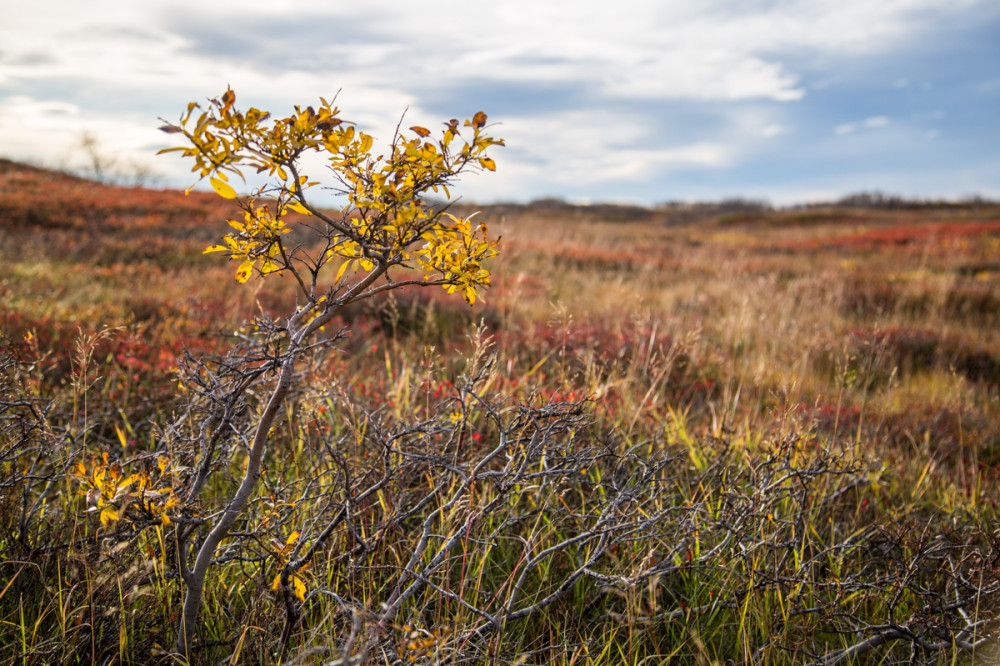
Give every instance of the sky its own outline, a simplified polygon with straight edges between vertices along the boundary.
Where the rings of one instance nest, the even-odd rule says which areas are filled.
[[[473,203],[521,202],[554,197],[577,203],[609,202],[654,205],[671,201],[710,201],[739,197],[786,205],[830,200],[866,190],[917,198],[1000,197],[1000,1],[987,0],[495,0],[491,2],[298,0],[295,4],[254,0],[32,1],[0,0],[0,156],[61,168],[83,167],[85,134],[124,171],[151,172],[158,186],[183,188],[195,182],[189,166],[175,153],[157,157],[156,150],[178,144],[176,136],[157,131],[161,119],[176,122],[190,100],[203,102],[233,87],[239,107],[254,106],[282,115],[335,94],[343,116],[387,145],[404,111],[406,124],[433,127],[452,117],[467,118],[482,109],[507,145],[494,153],[498,171],[464,176],[455,192]]]

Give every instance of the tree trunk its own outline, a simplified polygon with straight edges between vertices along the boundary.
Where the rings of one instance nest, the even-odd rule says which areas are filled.
[[[187,584],[187,592],[177,634],[176,649],[190,659],[190,651],[197,624],[207,571],[217,548],[229,532],[252,495],[259,477],[269,431],[291,386],[294,367],[294,352],[290,351],[283,363],[278,381],[258,422],[250,452],[246,471],[238,489],[219,520],[209,533],[199,550]]]

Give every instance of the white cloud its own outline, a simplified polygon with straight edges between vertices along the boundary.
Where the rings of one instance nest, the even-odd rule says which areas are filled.
[[[851,134],[862,128],[867,129],[875,129],[887,126],[890,122],[889,118],[883,115],[879,115],[866,118],[859,122],[851,122],[840,124],[834,127],[834,134],[841,136]]]
[[[995,79],[987,80],[980,83],[976,88],[978,92],[986,94],[987,93],[994,93],[1000,90],[1000,77]]]
[[[499,173],[469,180],[477,198],[519,198],[524,190],[642,182],[679,170],[727,169],[778,142],[766,140],[808,125],[787,114],[809,95],[829,94],[839,80],[835,62],[896,50],[936,27],[942,17],[993,6],[986,0],[885,0],[876,3],[835,0],[702,0],[619,0],[610,7],[604,0],[507,0],[459,6],[450,0],[343,2],[300,0],[293,10],[270,0],[149,0],[145,2],[36,0],[31,11],[9,12],[0,49],[0,144],[8,155],[34,154],[50,160],[86,129],[126,156],[146,155],[167,140],[155,131],[157,115],[175,120],[187,102],[220,94],[230,84],[241,102],[285,113],[292,107],[343,90],[338,102],[345,115],[387,143],[404,108],[413,124],[436,124],[441,98],[479,105],[478,94],[506,106],[504,115],[493,113],[510,148],[497,154]],[[663,128],[663,109],[672,104],[712,110],[712,131],[686,137],[686,126]],[[842,136],[890,125],[889,117],[848,113],[832,133]],[[520,109],[532,94],[558,89],[569,93]],[[159,159],[154,164],[187,180],[182,161]],[[899,76],[893,86],[919,88],[916,81]],[[496,90],[514,90],[525,99],[502,99]],[[997,81],[983,81],[980,92],[995,91]]]
[[[114,117],[87,112],[73,104],[36,100],[24,95],[0,99],[0,142],[7,156],[59,168],[78,168],[85,165],[86,156],[80,147],[81,138],[87,133],[95,138],[100,153],[121,163],[142,165],[152,171],[162,171],[153,154],[152,146],[161,141],[154,129],[126,116]],[[180,169],[174,169],[178,177],[184,176]]]
[[[484,179],[464,179],[457,191],[472,200],[524,199],[551,194],[555,190],[571,192],[609,183],[650,183],[678,169],[709,169],[731,165],[737,156],[737,148],[720,142],[694,142],[656,147],[657,128],[638,116],[626,116],[598,110],[573,112],[552,116],[507,118],[496,132],[504,137],[509,147],[496,151],[497,172]]]
[[[721,100],[768,99],[779,101],[793,101],[803,98],[804,91],[797,87],[798,77],[788,72],[778,63],[767,62],[757,57],[731,50],[710,48],[679,50],[670,48],[661,51],[631,53],[628,62],[624,62],[613,72],[607,72],[602,87],[606,94],[613,97],[667,99]]]
[[[804,96],[793,60],[777,54],[804,50],[839,54],[891,49],[938,7],[934,0],[899,0],[875,3],[794,0],[776,5],[721,0],[698,6],[679,1],[619,0],[611,13],[604,1],[586,0],[541,3],[534,0],[509,0],[478,6],[474,15],[446,0],[426,0],[417,6],[400,0],[378,3],[377,7],[336,5],[317,1],[297,3],[294,15],[266,2],[176,2],[121,3],[102,0],[84,6],[66,1],[40,0],[35,11],[14,13],[3,50],[14,53],[47,53],[55,58],[48,66],[24,67],[0,63],[0,76],[9,81],[24,76],[72,76],[114,82],[130,87],[181,80],[189,87],[201,88],[199,81],[249,77],[237,63],[184,51],[191,41],[171,31],[170,16],[180,25],[189,21],[205,34],[225,31],[229,22],[257,20],[262,28],[279,17],[292,27],[296,13],[313,23],[329,22],[328,40],[296,44],[297,34],[260,30],[244,39],[259,46],[261,59],[275,54],[290,61],[331,58],[365,70],[313,74],[309,88],[314,89],[318,80],[336,78],[350,84],[368,81],[371,86],[404,88],[413,80],[462,78],[593,83],[602,94],[643,99],[796,100]],[[383,40],[337,47],[339,36],[362,25]],[[245,67],[259,70],[260,61],[249,61]]]

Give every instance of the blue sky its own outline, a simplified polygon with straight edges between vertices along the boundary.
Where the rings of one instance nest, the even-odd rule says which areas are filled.
[[[457,190],[465,199],[484,203],[558,197],[577,202],[657,202],[750,197],[786,204],[832,199],[866,189],[922,198],[1000,197],[1000,4],[994,0],[704,0],[699,2],[664,0],[495,0],[489,3],[301,0],[291,8],[270,1],[72,2],[37,0],[29,5],[0,0],[0,156],[71,168],[83,163],[78,138],[86,131],[122,163],[140,163],[158,172],[161,185],[185,187],[193,181],[179,158],[152,156],[174,138],[155,131],[160,117],[175,121],[188,102],[216,96],[232,85],[239,103],[281,112],[336,94],[344,116],[386,142],[405,108],[407,124],[434,126],[440,121],[485,110],[508,146],[497,151],[498,172],[465,178]]]

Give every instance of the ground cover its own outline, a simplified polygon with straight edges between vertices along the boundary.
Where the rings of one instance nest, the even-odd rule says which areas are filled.
[[[314,360],[271,438],[264,488],[239,530],[258,536],[222,549],[206,603],[195,663],[467,662],[482,663],[938,663],[989,659],[1000,601],[997,483],[1000,466],[1000,207],[979,205],[791,210],[676,220],[666,212],[556,206],[487,207],[480,215],[504,239],[485,304],[471,308],[432,294],[406,292],[347,311],[334,325],[352,334]],[[119,526],[88,500],[96,469],[146,475],[159,493],[196,467],[200,427],[196,359],[217,358],[253,335],[252,317],[268,315],[294,291],[279,279],[248,290],[202,250],[219,238],[233,212],[215,195],[111,187],[6,162],[0,164],[0,345],[0,639],[2,663],[168,663],[181,595],[171,531],[218,510],[212,503],[167,522],[132,505],[129,527]],[[253,403],[221,441],[228,451],[216,496],[224,496],[242,464]]]

